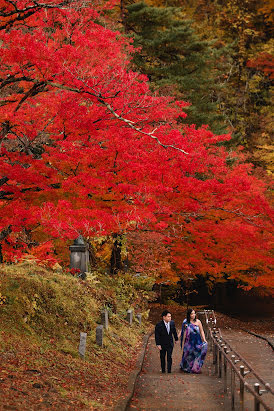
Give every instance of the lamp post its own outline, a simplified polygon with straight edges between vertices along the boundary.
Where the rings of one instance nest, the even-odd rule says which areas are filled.
[[[79,273],[78,277],[85,279],[86,277],[86,273],[88,270],[88,266],[89,256],[88,247],[85,243],[82,236],[80,234],[79,236],[76,240],[75,238],[73,245],[69,246],[70,252],[70,268],[78,269]]]

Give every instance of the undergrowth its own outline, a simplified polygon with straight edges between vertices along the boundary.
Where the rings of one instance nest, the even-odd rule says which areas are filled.
[[[143,277],[136,277],[132,275],[118,275],[113,278],[99,273],[89,273],[86,280],[80,280],[67,273],[51,271],[30,263],[16,265],[0,265],[0,352],[2,369],[0,402],[7,406],[20,407],[20,410],[45,407],[73,409],[78,407],[82,409],[111,409],[116,400],[125,393],[129,372],[133,367],[142,337],[149,327],[146,321],[148,316],[147,301],[152,297],[152,281]],[[96,327],[100,322],[102,308],[109,311],[109,329],[104,332],[104,348],[96,346]],[[78,352],[80,332],[87,332],[87,342],[85,360],[81,360]],[[126,313],[130,308],[136,313],[142,313],[142,326],[135,318],[131,327],[127,322]]]

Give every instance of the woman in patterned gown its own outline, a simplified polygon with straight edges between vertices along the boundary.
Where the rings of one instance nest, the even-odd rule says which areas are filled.
[[[181,340],[181,346],[183,350],[182,360],[180,364],[180,370],[190,373],[200,373],[207,351],[207,343],[201,322],[196,317],[195,311],[192,309],[188,309],[187,314],[187,318],[183,321],[181,334],[180,332],[179,337]]]

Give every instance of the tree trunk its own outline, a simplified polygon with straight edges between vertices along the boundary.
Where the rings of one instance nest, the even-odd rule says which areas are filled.
[[[111,258],[110,263],[110,274],[113,275],[118,273],[118,271],[123,269],[123,266],[121,254],[121,236],[117,234],[114,234],[113,236],[114,242],[112,250]]]
[[[0,241],[4,240],[11,232],[12,231],[11,226],[11,225],[9,226],[3,230],[2,231],[0,234]],[[0,242],[0,263],[3,263],[4,259],[3,261],[2,246],[2,245]]]

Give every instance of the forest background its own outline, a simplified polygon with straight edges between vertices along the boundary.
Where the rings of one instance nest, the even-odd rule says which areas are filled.
[[[255,288],[264,293],[271,293],[273,282],[271,271],[272,214],[270,200],[273,169],[273,146],[271,142],[272,114],[271,98],[273,74],[272,1],[246,1],[156,1],[139,2],[115,1],[1,1],[1,181],[1,261],[7,262],[33,258],[40,263],[57,267],[68,262],[68,245],[81,233],[89,243],[91,268],[112,274],[130,268],[142,274],[154,276],[159,283],[169,284],[198,275],[204,277],[209,288],[217,281],[234,281],[245,289]]]

